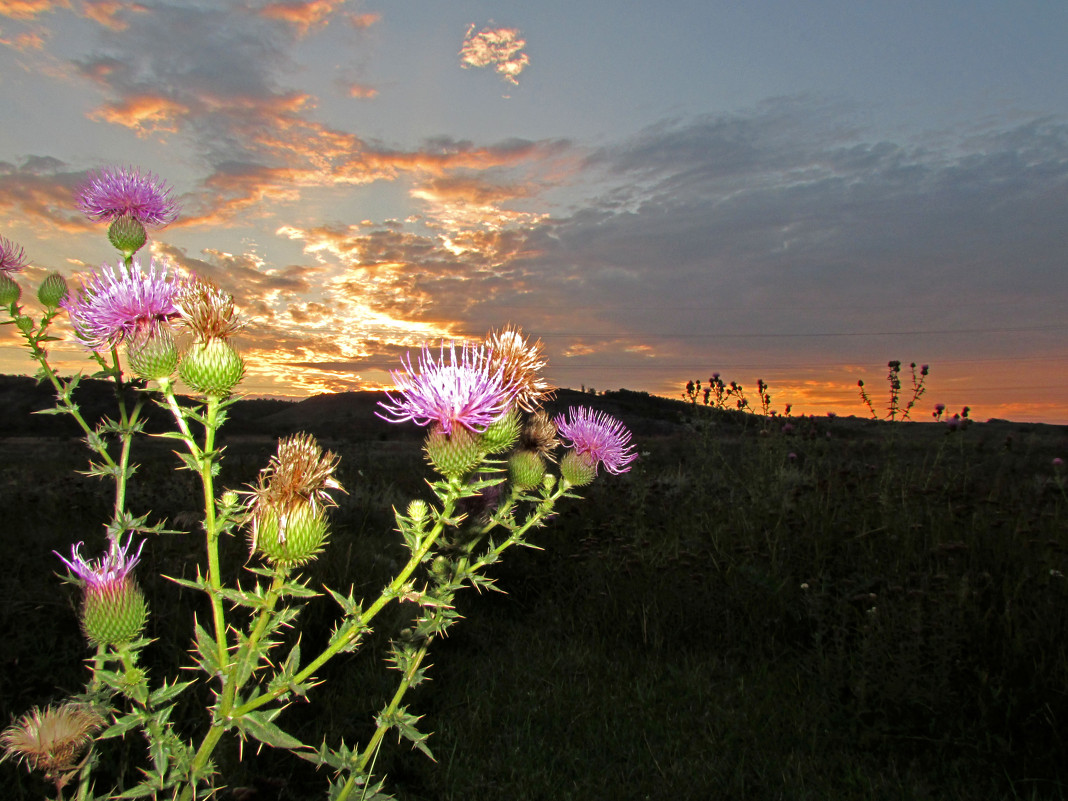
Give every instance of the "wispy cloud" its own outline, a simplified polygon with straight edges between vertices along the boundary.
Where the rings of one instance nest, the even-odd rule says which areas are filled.
[[[57,8],[66,8],[70,6],[68,0],[0,0],[0,15],[14,20],[29,20],[50,12]]]
[[[526,46],[525,40],[521,39],[518,29],[505,27],[493,28],[484,28],[476,32],[476,26],[472,23],[468,28],[460,50],[461,66],[465,68],[473,67],[477,68],[491,67],[507,82],[518,85],[518,77],[531,61],[523,50]]]
[[[375,87],[357,83],[347,85],[346,91],[349,97],[360,99],[372,99],[378,96],[378,91]]]
[[[312,0],[304,2],[300,0],[293,0],[289,2],[275,2],[269,3],[260,9],[260,14],[267,19],[280,20],[292,26],[299,37],[304,37],[313,29],[326,25],[330,16],[336,9],[344,4],[347,0]]]

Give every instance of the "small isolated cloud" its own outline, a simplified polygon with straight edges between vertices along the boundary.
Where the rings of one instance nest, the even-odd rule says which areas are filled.
[[[137,132],[138,136],[146,136],[151,133],[160,132],[177,132],[176,119],[188,113],[189,108],[169,98],[154,94],[130,95],[117,102],[107,103],[89,113],[90,118],[127,127]]]
[[[485,28],[475,33],[475,25],[471,24],[468,28],[460,52],[462,67],[492,67],[505,80],[518,86],[517,77],[529,63],[529,57],[523,52],[526,42],[520,38],[518,28]]]
[[[361,84],[352,84],[347,87],[348,95],[353,98],[360,99],[374,99],[378,94],[378,90],[373,87]]]
[[[274,2],[264,6],[260,13],[265,17],[269,19],[279,20],[293,26],[298,36],[303,37],[313,28],[325,25],[330,15],[336,7],[344,4],[345,0],[312,0],[308,2],[297,0],[293,2]]]
[[[349,19],[351,24],[358,29],[366,29],[379,22],[382,16],[378,13],[364,13],[351,15]]]

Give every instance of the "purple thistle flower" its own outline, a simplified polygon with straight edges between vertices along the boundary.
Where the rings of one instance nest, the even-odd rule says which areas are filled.
[[[69,295],[60,303],[68,312],[78,340],[89,349],[96,350],[113,347],[139,334],[153,335],[162,322],[178,313],[174,300],[184,282],[175,274],[170,274],[164,265],[158,271],[155,261],[150,262],[148,274],[142,271],[138,260],[134,260],[131,268],[120,262],[114,270],[107,266],[94,273],[79,293]]]
[[[11,273],[18,272],[26,265],[26,259],[24,249],[20,246],[5,237],[0,236],[0,275],[7,275]]]
[[[84,543],[80,541],[72,547],[71,560],[67,559],[57,552],[53,551],[67,566],[71,572],[85,583],[86,594],[102,594],[110,591],[126,581],[129,574],[139,561],[145,540],[142,541],[136,553],[130,554],[132,539],[132,533],[123,546],[117,540],[112,542],[106,555],[95,561],[88,561],[81,556],[80,549]]]
[[[566,419],[562,414],[554,418],[561,438],[566,442],[595,469],[601,463],[608,472],[618,474],[628,471],[631,463],[637,456],[630,442],[631,434],[620,421],[602,412],[596,412],[586,407],[570,407]]]
[[[400,398],[387,393],[388,401],[379,402],[385,414],[375,413],[390,422],[412,421],[424,426],[436,421],[443,433],[450,434],[457,425],[479,433],[509,410],[519,390],[518,384],[505,378],[503,366],[491,371],[488,351],[484,347],[462,346],[458,357],[455,345],[450,345],[448,361],[442,344],[439,359],[435,360],[425,345],[418,361],[418,370],[413,368],[409,354],[403,362],[404,370],[390,371]]]
[[[172,190],[166,183],[151,172],[143,173],[137,168],[106,168],[90,175],[87,181],[77,189],[77,206],[91,220],[109,222],[128,215],[145,226],[161,227],[173,222],[178,212],[177,203],[170,197]]]

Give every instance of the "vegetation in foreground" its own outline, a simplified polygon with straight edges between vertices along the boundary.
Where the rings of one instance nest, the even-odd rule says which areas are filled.
[[[456,603],[465,620],[431,653],[430,682],[414,692],[409,709],[422,716],[437,763],[390,739],[374,767],[402,799],[676,798],[893,799],[1063,798],[1066,794],[1068,635],[1066,475],[1068,428],[991,422],[957,428],[943,424],[795,418],[777,427],[757,424],[758,416],[621,392],[590,399],[628,424],[643,455],[607,492],[594,485],[585,505],[567,510],[534,540],[545,552],[517,554],[492,574],[506,593],[459,594]],[[56,569],[50,551],[100,534],[89,521],[106,518],[109,501],[98,480],[71,474],[85,458],[64,439],[1,438],[0,479],[7,519],[0,554],[5,563],[0,721],[74,691],[82,682],[75,590],[39,580]],[[271,405],[257,422],[232,418],[236,430],[220,482],[230,487],[253,480],[276,436],[307,428],[341,456],[338,479],[350,490],[336,511],[331,557],[313,570],[313,583],[374,591],[403,557],[387,509],[417,493],[422,456],[417,439],[383,432],[378,439],[334,439],[297,419],[301,404]],[[315,705],[296,705],[285,712],[294,736],[367,739],[366,700],[384,701],[392,686],[385,666],[361,660],[334,665]],[[322,782],[310,766],[234,749],[218,756],[227,774],[241,779],[224,797],[311,799]],[[183,536],[159,536],[141,554],[146,570],[188,579],[196,571]],[[189,485],[136,485],[154,511],[176,518],[198,507],[191,477]],[[152,622],[162,631],[184,626],[195,611],[191,594],[177,586],[160,586],[148,604],[174,616]],[[10,798],[39,798],[41,784],[9,764],[0,767]],[[148,477],[152,458],[173,459],[163,447],[141,459]],[[194,714],[199,699],[192,696],[175,715]],[[323,621],[305,618],[304,632],[321,630]],[[140,759],[133,745],[123,759]]]

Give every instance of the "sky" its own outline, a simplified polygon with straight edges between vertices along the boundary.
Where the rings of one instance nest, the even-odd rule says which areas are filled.
[[[887,361],[931,365],[915,419],[929,419],[936,402],[975,416],[1068,424],[1068,3],[1039,1],[667,0],[658,3],[438,0],[192,1],[0,0],[0,234],[22,246],[31,262],[22,279],[28,288],[54,269],[72,280],[117,259],[101,225],[79,216],[72,198],[91,170],[132,165],[166,180],[183,206],[177,222],[153,232],[142,255],[202,275],[233,293],[247,324],[237,342],[249,365],[243,393],[284,397],[386,387],[403,354],[429,344],[480,340],[489,330],[513,323],[545,344],[548,378],[563,388],[642,391],[679,398],[688,379],[739,381],[753,401],[758,378],[767,382],[777,412],[867,415],[856,386],[862,378],[879,409],[887,403]],[[11,325],[0,328],[0,373],[35,372]],[[81,348],[68,339],[52,344],[52,358],[63,370],[91,369]]]

